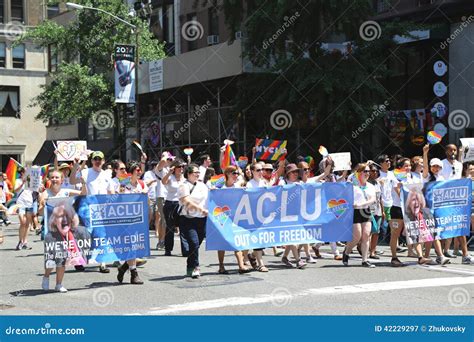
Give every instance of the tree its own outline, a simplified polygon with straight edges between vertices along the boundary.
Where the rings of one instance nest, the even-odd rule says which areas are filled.
[[[66,120],[88,118],[95,112],[101,110],[110,110],[114,108],[113,66],[112,56],[114,44],[119,43],[135,44],[135,36],[130,27],[105,14],[88,10],[78,10],[76,19],[64,26],[48,20],[33,29],[26,32],[16,43],[28,40],[41,47],[54,46],[59,52],[61,63],[56,72],[53,72],[51,82],[43,87],[42,93],[33,100],[31,105],[39,105],[41,109],[36,118],[46,122],[52,119]],[[123,0],[81,0],[76,3],[102,9],[127,20],[139,28],[139,46],[138,53],[141,61],[148,61],[164,58],[163,45],[153,38],[152,33],[148,30],[147,22],[135,17],[128,17],[129,7]]]
[[[386,89],[382,81],[390,75],[392,71],[386,66],[392,51],[399,48],[393,39],[395,35],[409,35],[408,31],[418,28],[413,24],[394,21],[374,24],[368,22],[373,14],[373,0],[313,0],[299,1],[287,0],[269,1],[247,0],[224,0],[223,5],[227,24],[233,32],[242,31],[244,35],[244,55],[255,66],[260,68],[242,78],[236,100],[237,109],[247,113],[247,119],[256,123],[256,134],[270,134],[275,137],[294,139],[294,130],[275,131],[269,124],[269,119],[262,123],[261,114],[283,109],[291,113],[293,124],[301,132],[300,145],[304,143],[314,150],[323,142],[333,151],[351,141],[351,131],[362,124],[374,111],[374,106],[387,102],[392,106],[396,105],[394,98]],[[339,43],[338,49],[324,43]]]

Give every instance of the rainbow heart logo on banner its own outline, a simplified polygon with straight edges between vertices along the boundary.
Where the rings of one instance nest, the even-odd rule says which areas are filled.
[[[248,158],[245,156],[240,156],[238,159],[237,163],[240,168],[243,169],[247,166],[248,162]]]
[[[436,132],[434,131],[429,131],[427,135],[427,142],[428,140],[429,144],[435,145],[433,144],[437,144],[442,140],[442,136]]]
[[[215,207],[213,211],[213,215],[217,220],[222,227],[223,227],[230,215],[231,211],[229,207],[228,206],[224,206],[222,207]]]
[[[332,199],[328,201],[327,206],[328,211],[332,212],[335,216],[337,220],[338,219],[345,213],[348,208],[348,204],[346,200],[342,199],[336,200],[337,199]]]

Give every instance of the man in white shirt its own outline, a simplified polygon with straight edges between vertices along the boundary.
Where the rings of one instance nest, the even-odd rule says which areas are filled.
[[[442,160],[443,165],[442,170],[442,175],[445,180],[460,179],[462,178],[462,170],[463,168],[462,163],[457,160],[458,151],[456,145],[452,144],[446,145],[446,158]]]
[[[212,163],[210,156],[207,154],[200,156],[200,158],[201,162],[199,168],[199,172],[200,172],[198,180],[200,181],[204,181],[205,176],[207,169]]]
[[[150,204],[149,209],[149,214],[150,226],[154,226],[156,236],[159,237],[159,221],[160,217],[157,208],[157,185],[159,181],[157,167],[159,163],[156,161],[152,161],[150,164],[151,169],[145,172],[143,180],[148,187],[149,188],[148,193],[149,200]]]
[[[171,155],[168,151],[164,151],[161,156],[161,160],[155,168],[154,170],[157,177],[156,193],[157,199],[157,215],[159,216],[158,223],[158,237],[157,250],[163,250],[165,247],[166,223],[163,207],[167,193],[166,187],[162,184],[162,180],[165,175],[169,172],[169,168],[171,164],[175,157]]]

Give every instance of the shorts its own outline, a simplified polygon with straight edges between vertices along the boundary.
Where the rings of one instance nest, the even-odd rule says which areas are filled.
[[[370,208],[366,208],[364,209],[354,209],[354,213],[353,222],[355,224],[370,222],[371,222],[371,210]]]
[[[29,213],[33,214],[34,212],[34,208],[32,207],[27,208],[21,207],[18,212],[19,214],[24,215],[28,213]]]
[[[151,209],[153,217],[156,214],[157,210],[157,200],[155,199],[149,199],[149,208]]]
[[[399,220],[403,220],[403,216],[402,211],[400,207],[392,206],[390,210],[390,216],[391,216],[390,220],[398,219]]]
[[[161,218],[161,223],[162,227],[166,227],[166,222],[163,208],[164,206],[164,198],[160,197],[158,197],[157,200],[157,210]]]
[[[391,207],[385,207],[384,205],[383,209],[385,216],[385,221],[387,221],[387,222],[391,220],[391,216],[390,211]]]
[[[372,221],[372,226],[371,233],[374,234],[379,234],[380,232],[382,220],[382,216],[380,216],[374,215],[374,220],[376,224],[375,226]]]

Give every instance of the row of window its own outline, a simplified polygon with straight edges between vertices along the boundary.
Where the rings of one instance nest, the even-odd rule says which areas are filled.
[[[20,88],[12,86],[0,86],[0,116],[5,117],[15,117],[20,118]]]
[[[24,44],[20,44],[12,48],[12,67],[16,69],[24,69],[25,67],[25,46]],[[2,42],[0,42],[0,68],[5,68],[7,63],[6,56],[6,43]]]
[[[15,21],[24,22],[24,0],[0,0],[0,23],[5,23],[6,11],[8,3],[10,6],[10,17],[9,21]]]

